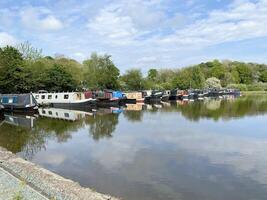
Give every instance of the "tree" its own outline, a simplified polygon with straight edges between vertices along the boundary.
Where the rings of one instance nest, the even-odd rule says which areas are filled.
[[[42,49],[35,48],[27,41],[23,43],[20,43],[17,47],[17,49],[21,52],[22,56],[25,60],[32,61],[37,60],[43,57],[42,54]]]
[[[152,81],[155,81],[158,75],[158,73],[157,69],[151,69],[148,71],[148,75],[147,78]]]
[[[55,64],[52,68],[48,70],[47,74],[46,85],[47,90],[57,92],[69,91],[73,91],[76,90],[77,86],[74,79],[73,78],[62,66]]]
[[[84,76],[85,80],[85,84],[88,88],[93,89],[115,89],[119,88],[119,77],[120,73],[119,69],[115,66],[111,59],[110,55],[99,56],[95,53],[93,53],[90,58],[90,59],[84,61],[83,63],[85,70],[85,74]]]
[[[242,63],[237,63],[235,64],[237,72],[239,73],[240,83],[245,84],[251,84],[253,80],[252,71],[246,64]]]
[[[186,89],[190,88],[191,82],[191,76],[192,74],[188,71],[190,70],[185,69],[179,70],[175,76],[175,77],[172,82],[173,82],[172,84],[174,88],[185,89]]]
[[[127,70],[125,74],[121,77],[122,80],[125,84],[125,89],[130,90],[139,90],[144,89],[144,81],[141,70],[137,69],[130,69],[132,70]]]
[[[205,79],[204,75],[199,67],[194,67],[196,68],[192,68],[192,81],[190,86],[193,88],[197,89],[202,88],[203,88],[205,83]]]
[[[25,63],[24,63],[22,55],[16,48],[10,46],[6,46],[8,47],[0,48],[0,87],[3,93],[18,93],[29,92],[30,88],[29,78],[28,77],[30,73],[24,66]]]
[[[220,89],[221,87],[221,82],[218,78],[214,77],[210,77],[212,78],[208,78],[205,82],[205,88],[213,88]]]
[[[267,82],[267,69],[263,71],[260,76],[260,81],[265,82]]]

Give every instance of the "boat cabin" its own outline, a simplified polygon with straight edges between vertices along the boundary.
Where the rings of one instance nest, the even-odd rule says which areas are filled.
[[[37,102],[34,97],[31,93],[27,94],[1,94],[0,97],[0,102],[2,106],[1,106],[4,110],[19,111],[24,111],[37,110],[38,108],[37,106]]]

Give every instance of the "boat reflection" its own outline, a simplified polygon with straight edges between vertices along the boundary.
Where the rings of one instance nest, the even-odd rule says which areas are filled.
[[[39,115],[42,117],[46,117],[54,119],[58,119],[70,121],[75,121],[80,120],[87,117],[88,116],[93,116],[94,114],[94,110],[90,111],[92,112],[87,111],[71,110],[64,109],[58,108],[40,108],[39,110],[38,108]]]

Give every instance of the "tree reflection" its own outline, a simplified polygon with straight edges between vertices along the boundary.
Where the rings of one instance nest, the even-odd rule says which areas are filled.
[[[127,111],[129,110],[123,112],[124,116],[128,119],[127,120],[134,122],[142,121],[143,116],[144,112],[140,111]]]
[[[101,114],[96,115],[93,117],[88,117],[86,120],[86,124],[90,125],[89,126],[89,132],[92,136],[94,140],[98,140],[102,138],[108,138],[112,137],[112,133],[114,132],[119,121],[118,118],[119,116],[116,114],[109,113],[111,114],[107,114],[99,115]]]
[[[203,102],[197,101],[199,102],[185,102],[187,103],[178,102],[175,106],[171,107],[180,113],[185,117],[190,120],[197,121],[203,118],[213,119],[214,120],[225,119],[238,118],[246,116],[256,115],[263,114],[267,112],[267,96],[262,95],[254,96],[248,95],[250,96],[245,96],[240,98],[234,99],[208,99]]]
[[[21,153],[25,159],[31,159],[36,153],[46,148],[46,144],[47,140],[51,138],[57,140],[57,142],[65,142],[70,139],[72,134],[78,130],[84,124],[82,120],[78,121],[73,121],[55,120],[55,119],[39,117],[39,118],[32,121],[33,117],[25,116],[13,115],[5,115],[6,117],[2,123],[0,127],[0,146],[1,146],[14,153]],[[30,126],[30,124],[34,126]]]

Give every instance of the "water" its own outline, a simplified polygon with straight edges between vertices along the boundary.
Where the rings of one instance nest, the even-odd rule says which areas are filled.
[[[50,109],[40,110],[40,115],[29,116],[6,114],[4,120],[0,121],[0,145],[17,154],[54,172],[78,182],[82,185],[90,187],[100,192],[107,193],[128,200],[232,200],[245,200],[249,199],[266,200],[267,196],[267,96],[260,95],[256,96],[246,96],[236,99],[205,100],[204,102],[179,102],[171,104],[145,105],[131,105],[123,109],[110,108],[89,112],[72,111],[57,109]]]

